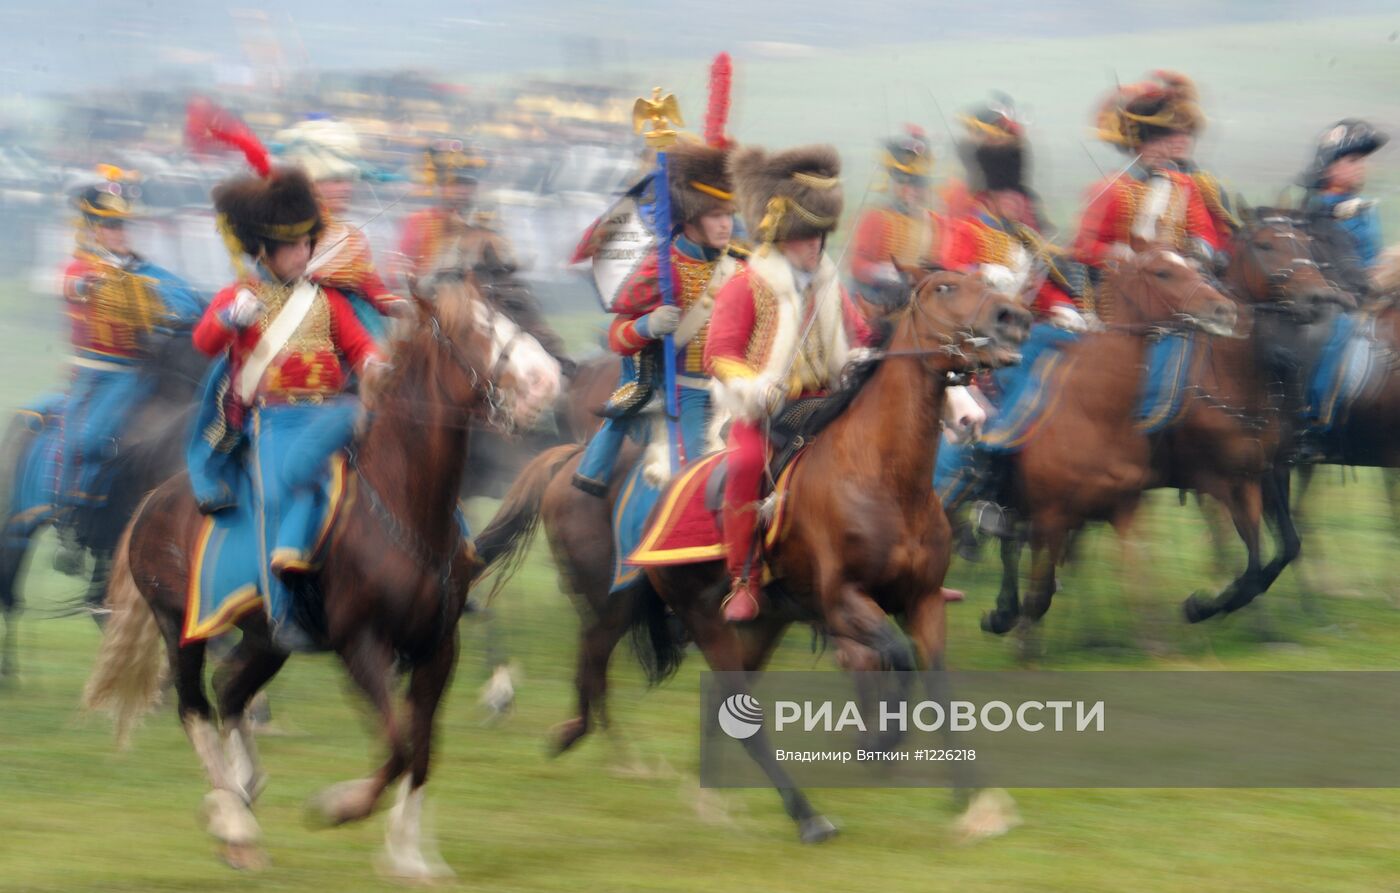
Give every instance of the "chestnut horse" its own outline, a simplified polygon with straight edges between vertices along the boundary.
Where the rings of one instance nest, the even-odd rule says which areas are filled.
[[[374,408],[354,461],[353,497],[340,512],[327,542],[318,581],[325,619],[325,640],[378,712],[390,756],[373,777],[333,786],[313,804],[324,822],[338,824],[368,817],[389,785],[408,772],[389,821],[384,869],[396,875],[423,879],[447,870],[424,857],[419,826],[436,709],[451,677],[457,655],[457,626],[474,560],[459,534],[456,500],[472,423],[484,414],[503,423],[524,423],[558,393],[558,365],[504,316],[488,307],[464,273],[448,271],[434,278],[435,303],[419,300],[417,325],[393,347],[393,370],[369,401]],[[178,715],[211,781],[205,800],[210,832],[220,840],[225,858],[236,867],[258,867],[264,862],[251,807],[263,783],[245,710],[250,698],[278,672],[288,656],[272,647],[265,613],[257,609],[237,622],[243,638],[214,677],[221,728],[217,728],[202,678],[206,641],[181,642],[191,564],[201,520],[186,474],[160,485],[137,511],[119,546],[108,598],[111,616],[85,699],[89,707],[111,710],[121,735],[155,701],[162,675],[161,642],[178,697]],[[393,709],[395,667],[408,669],[407,712]]]
[[[759,670],[791,622],[807,622],[834,641],[839,665],[850,670],[943,668],[945,636],[943,581],[949,561],[950,529],[940,505],[929,497],[945,391],[951,376],[1012,361],[1029,328],[1029,314],[1020,304],[991,290],[980,278],[948,271],[923,276],[908,307],[892,316],[894,330],[885,356],[847,407],[811,444],[790,478],[791,527],[767,558],[777,580],[768,610],[740,627],[723,621],[719,603],[729,587],[723,561],[647,569],[647,578],[627,590],[608,594],[613,558],[609,533],[610,501],[583,494],[570,485],[580,448],[561,447],[541,455],[522,474],[496,516],[476,540],[484,563],[518,561],[541,517],[565,583],[579,598],[586,622],[577,666],[578,714],[560,727],[554,747],[565,750],[586,734],[594,715],[606,725],[607,664],[610,654],[629,626],[638,630],[639,654],[654,683],[676,669],[683,651],[669,620],[678,619],[715,671]],[[816,811],[778,763],[762,731],[744,743],[778,791],[804,842],[819,842],[836,833],[830,822]],[[898,617],[912,639],[913,647],[888,621]]]
[[[1110,266],[1102,286],[1113,298],[1115,323],[1060,348],[1065,358],[1051,387],[1065,399],[1049,399],[1031,439],[1010,459],[1011,473],[1003,485],[1002,501],[1016,506],[1028,521],[1032,560],[1030,587],[1023,605],[1017,592],[1020,538],[1009,537],[1002,543],[1003,581],[995,609],[982,617],[982,628],[999,635],[1042,618],[1056,589],[1055,570],[1064,557],[1070,535],[1091,520],[1107,520],[1124,535],[1147,488],[1167,483],[1171,474],[1201,475],[1198,464],[1212,461],[1214,469],[1252,463],[1250,474],[1211,477],[1212,492],[1235,511],[1248,511],[1259,491],[1259,477],[1269,466],[1277,433],[1265,447],[1249,431],[1243,441],[1228,440],[1239,428],[1227,422],[1231,410],[1244,409],[1251,423],[1260,407],[1193,400],[1186,414],[1195,421],[1196,436],[1209,437],[1209,448],[1227,450],[1226,455],[1204,456],[1195,444],[1181,444],[1165,458],[1159,447],[1160,437],[1149,437],[1138,429],[1134,418],[1149,350],[1149,336],[1168,329],[1230,335],[1238,316],[1235,304],[1214,288],[1199,270],[1175,252],[1158,246]],[[1250,347],[1242,340],[1207,346],[1205,364],[1215,387],[1249,387],[1234,376],[1255,377]],[[1257,521],[1250,573],[1257,574]]]

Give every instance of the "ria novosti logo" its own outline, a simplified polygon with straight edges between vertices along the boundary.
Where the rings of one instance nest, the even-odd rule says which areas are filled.
[[[721,704],[718,711],[718,721],[722,730],[732,738],[739,740],[750,738],[762,728],[763,720],[763,705],[751,695],[742,693],[729,696]]]

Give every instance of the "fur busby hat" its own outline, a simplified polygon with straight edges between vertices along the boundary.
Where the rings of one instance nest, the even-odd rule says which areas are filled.
[[[927,138],[922,129],[914,125],[906,125],[904,133],[884,142],[881,160],[886,173],[893,182],[922,186],[926,184],[933,169],[933,155]]]
[[[1173,133],[1195,134],[1205,127],[1205,119],[1199,105],[1197,88],[1190,78],[1177,72],[1161,70],[1154,72],[1150,80],[1125,86],[1112,93],[1101,106],[1096,120],[1099,138],[1126,151],[1135,150],[1149,140]]]
[[[759,242],[765,243],[826,235],[837,227],[843,205],[839,154],[831,145],[810,145],[771,154],[757,147],[737,149],[730,157],[729,169],[745,225]]]
[[[1012,100],[1004,94],[995,94],[990,102],[974,108],[959,116],[967,135],[959,144],[959,152],[974,192],[1013,190],[1023,192],[1027,190],[1025,173],[1028,151],[1022,123],[1018,120]]]
[[[734,213],[733,187],[727,165],[732,147],[716,147],[694,142],[679,142],[666,150],[667,172],[670,190],[672,220],[678,224],[689,223],[708,213],[719,210]]]
[[[297,168],[273,168],[267,176],[244,176],[225,181],[213,190],[214,205],[221,223],[237,242],[244,253],[255,258],[274,244],[293,242],[308,235],[314,241],[321,231],[323,223],[311,182],[305,172]]]

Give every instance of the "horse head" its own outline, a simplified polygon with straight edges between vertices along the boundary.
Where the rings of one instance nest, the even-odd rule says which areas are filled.
[[[979,276],[945,270],[923,270],[915,277],[912,297],[906,308],[899,313],[894,339],[902,348],[921,350],[930,345],[939,345],[960,372],[982,367],[998,367],[1019,361],[1020,346],[1028,337],[1032,318],[1030,313],[1018,300],[997,290]]]
[[[1133,326],[1170,327],[1193,327],[1214,335],[1232,335],[1238,316],[1236,304],[1219,291],[1197,266],[1172,249],[1155,245],[1128,258],[1109,260],[1102,286],[1115,296],[1115,322]]]
[[[461,267],[443,267],[418,282],[415,297],[419,313],[414,327],[418,338],[432,338],[432,351],[446,356],[457,374],[448,376],[449,402],[466,407],[484,395],[494,424],[507,430],[528,428],[544,409],[552,405],[562,389],[559,363],[544,350],[540,343],[487,301],[475,284],[473,273]]]
[[[1305,227],[1305,221],[1287,210],[1271,208],[1243,209],[1241,214],[1244,224],[1235,241],[1233,254],[1225,278],[1237,297],[1259,308],[1273,308],[1305,323],[1316,321],[1331,307],[1339,305],[1349,309],[1357,306],[1354,298],[1338,288],[1324,276],[1315,253],[1314,240]]]

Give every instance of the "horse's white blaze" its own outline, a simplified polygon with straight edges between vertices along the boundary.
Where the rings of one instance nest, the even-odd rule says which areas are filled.
[[[962,386],[946,388],[943,412],[943,419],[950,442],[957,443],[977,438],[987,419],[987,412],[968,387]]]
[[[1166,259],[1180,266],[1184,267],[1189,266],[1186,260],[1176,251],[1163,251],[1162,255]]]
[[[476,323],[491,335],[488,376],[494,374],[503,354],[506,358],[498,377],[510,379],[515,386],[507,393],[510,399],[508,410],[512,423],[526,427],[546,408],[554,403],[561,391],[562,377],[558,361],[548,354],[535,338],[523,330],[505,314],[478,302],[475,307]]]

